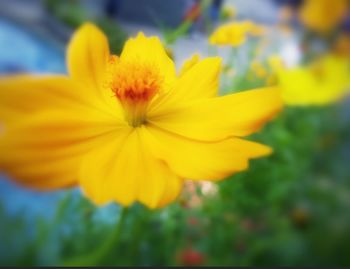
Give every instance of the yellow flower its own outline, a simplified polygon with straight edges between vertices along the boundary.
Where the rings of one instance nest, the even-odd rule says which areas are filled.
[[[209,38],[209,43],[213,45],[229,45],[235,47],[241,46],[241,45],[245,43],[246,39],[246,32],[244,28],[237,24],[231,24],[229,25],[225,25],[221,26],[213,32]]]
[[[306,67],[299,67],[292,69],[279,69],[277,73],[280,86],[282,90],[282,96],[286,104],[291,105],[323,105],[337,101],[345,96],[349,92],[350,82],[350,68],[348,59],[333,55],[329,55]]]
[[[349,4],[348,0],[305,0],[301,7],[299,16],[301,21],[305,26],[311,30],[318,32],[323,33],[329,32],[338,26],[344,18],[349,9]]]
[[[174,64],[167,55],[158,38],[145,36],[141,33],[127,41],[119,57],[110,55],[107,39],[94,25],[85,24],[74,35],[68,47],[67,57],[69,77],[59,75],[45,76],[14,76],[0,79],[0,121],[5,127],[0,140],[0,168],[21,184],[41,190],[51,190],[75,186],[80,186],[87,197],[98,205],[114,201],[126,206],[138,201],[152,208],[164,206],[174,200],[181,191],[184,179],[201,180],[220,180],[231,174],[248,169],[248,159],[264,156],[272,152],[269,147],[242,139],[260,128],[281,109],[281,100],[277,90],[272,88],[254,90],[216,98],[221,64],[221,60],[216,57],[193,61],[191,66],[187,66],[187,71],[180,76],[176,74]]]
[[[343,33],[339,35],[335,41],[332,50],[333,52],[341,57],[346,57],[350,59],[350,34],[347,34]]]
[[[234,22],[226,24],[220,26],[213,32],[209,38],[209,43],[213,45],[229,45],[234,47],[238,47],[245,43],[248,35],[257,36],[263,35],[266,31],[266,28],[250,21],[243,21],[239,22]]]
[[[268,72],[262,63],[256,60],[253,60],[251,64],[251,70],[255,75],[256,77],[261,78],[265,78],[268,74]]]
[[[248,21],[244,23],[246,23],[247,31],[247,33],[253,36],[262,36],[266,34],[268,30],[268,28],[266,26],[262,25],[260,25],[256,23],[249,21]]]
[[[209,40],[210,44],[215,45],[230,45],[236,47],[241,46],[246,40],[247,31],[249,27],[246,23],[247,22],[234,22],[232,23],[225,24],[221,26],[220,26],[213,32],[209,38]]]
[[[270,55],[267,59],[268,71],[268,75],[266,81],[266,85],[270,86],[279,84],[278,83],[278,80],[277,73],[284,68],[284,66],[283,59],[278,55],[272,54],[274,55]]]
[[[268,57],[267,62],[270,69],[271,70],[274,72],[276,72],[281,69],[285,67],[284,66],[283,60],[280,56],[276,54],[273,54]]]

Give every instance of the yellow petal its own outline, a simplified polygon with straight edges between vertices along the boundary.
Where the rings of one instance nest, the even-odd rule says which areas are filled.
[[[89,107],[92,109],[100,110],[112,115],[117,118],[121,118],[122,114],[118,108],[118,103],[115,99],[115,107],[105,106],[105,102],[96,98],[93,98],[87,93],[88,89],[83,87],[66,77],[62,76],[39,76],[20,75],[0,78],[0,121],[9,124],[29,115],[36,112],[51,109],[60,109],[64,110],[73,107]]]
[[[166,182],[162,196],[160,198],[156,207],[159,208],[163,207],[174,201],[179,195],[180,194],[183,187],[183,180],[172,172],[170,172],[169,168],[163,163],[159,164],[162,169],[164,169],[163,173],[164,173],[166,180]]]
[[[141,32],[134,38],[130,38],[125,44],[122,52],[120,58],[122,61],[129,62],[138,62],[142,64],[151,64],[160,71],[164,78],[166,85],[171,85],[175,79],[176,73],[175,66],[173,62],[169,57],[166,52],[158,37],[147,37]]]
[[[180,189],[181,180],[177,176],[172,173],[166,165],[152,156],[144,142],[142,131],[139,129],[132,130],[121,132],[108,143],[90,152],[84,160],[82,166],[80,173],[80,182],[83,189],[88,197],[98,204],[103,204],[112,201],[116,201],[124,206],[128,206],[134,202],[138,201],[151,208],[159,207],[175,199]],[[167,187],[172,189],[166,190]]]
[[[169,131],[186,137],[204,141],[218,141],[233,136],[246,136],[256,131],[280,111],[282,107],[282,103],[279,89],[275,88],[260,89],[247,91],[220,97],[205,99],[183,107],[176,107],[165,112],[155,111],[158,113],[150,114],[148,120],[149,123]]]
[[[207,58],[195,64],[175,82],[173,89],[166,94],[158,98],[160,99],[156,101],[150,109],[151,112],[158,109],[163,111],[159,113],[164,113],[164,109],[170,108],[179,104],[183,104],[195,100],[212,97],[216,96],[218,91],[219,83],[219,74],[221,70],[221,58],[217,57],[210,57],[212,58]]]
[[[185,61],[182,66],[180,72],[179,76],[181,76],[185,74],[188,71],[195,65],[200,61],[200,55],[197,53],[190,58]]]
[[[110,55],[108,41],[105,35],[94,25],[90,23],[85,23],[74,33],[67,50],[67,62],[69,74],[73,79],[77,80],[86,85],[94,86],[96,89],[102,85],[107,65]]]
[[[326,33],[337,28],[347,16],[349,8],[349,1],[345,0],[338,0],[334,1],[326,0],[305,0],[299,9],[299,13],[298,15],[301,22],[309,29],[322,34]]]
[[[210,44],[215,45],[230,45],[234,47],[237,47],[241,45],[246,41],[246,37],[247,33],[249,30],[249,25],[250,25],[247,21],[243,21],[241,22],[234,22],[226,24],[220,26],[210,35],[209,40]]]
[[[65,110],[37,112],[14,123],[6,129],[4,134],[0,140],[0,169],[8,174],[18,182],[25,185],[40,189],[46,189],[59,188],[74,185],[77,181],[77,171],[79,167],[81,158],[88,151],[99,143],[101,138],[122,127],[114,119],[106,114],[94,110],[68,109]]]
[[[252,142],[236,138],[232,138],[218,142],[209,143],[192,140],[151,127],[147,129],[147,139],[149,139],[153,153],[168,164],[170,168],[183,178],[198,180],[217,180],[222,179],[236,172],[244,170],[248,168],[248,160],[251,158],[261,157],[271,153],[271,149],[266,146]]]
[[[81,168],[79,172],[79,181],[84,193],[93,201],[97,204],[104,204],[113,200],[116,200],[123,205],[129,205],[134,201],[136,185],[130,175],[136,168],[131,169],[131,162],[128,161],[129,157],[126,158],[126,149],[135,146],[131,139],[126,140],[130,136],[131,130],[129,129],[122,130],[124,131],[119,132],[109,141],[105,141],[105,143],[99,147],[94,149],[85,156],[82,162]],[[119,175],[117,169],[125,168]]]

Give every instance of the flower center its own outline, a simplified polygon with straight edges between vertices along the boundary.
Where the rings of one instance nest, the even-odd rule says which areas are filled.
[[[115,57],[112,57],[110,62],[111,72],[110,87],[120,102],[124,109],[126,119],[132,127],[137,127],[146,122],[146,112],[151,100],[159,92],[162,87],[163,79],[158,69],[150,64],[142,63],[136,61],[134,62],[124,62]]]

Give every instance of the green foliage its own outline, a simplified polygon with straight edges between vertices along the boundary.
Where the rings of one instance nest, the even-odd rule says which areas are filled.
[[[82,6],[79,1],[75,0],[46,0],[45,3],[48,11],[55,17],[60,21],[69,27],[75,29],[85,22],[89,21],[93,22],[100,27],[103,32],[108,36],[110,46],[112,53],[119,55],[125,42],[127,35],[115,20],[103,16],[99,17],[94,17],[89,14]]]
[[[68,26],[74,28],[78,27],[88,16],[88,15],[85,10],[81,8],[79,1],[66,0],[60,1],[62,0],[46,0],[45,3],[48,11]]]
[[[118,55],[121,53],[124,44],[127,38],[127,34],[123,31],[119,25],[112,20],[108,18],[104,17],[100,17],[102,18],[98,18],[95,22],[100,28],[108,37],[110,48],[112,53]]]

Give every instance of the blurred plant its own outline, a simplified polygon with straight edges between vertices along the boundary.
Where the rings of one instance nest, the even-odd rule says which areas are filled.
[[[55,17],[70,28],[75,29],[82,25],[85,21],[92,21],[101,28],[108,37],[111,51],[116,54],[120,54],[120,53],[127,38],[127,35],[124,30],[120,27],[116,21],[112,19],[105,16],[93,17],[85,10],[83,6],[79,0],[44,0],[48,11]]]
[[[193,24],[193,21],[191,20],[186,20],[180,24],[176,29],[171,29],[163,28],[162,30],[162,34],[164,37],[164,41],[166,46],[168,46],[176,42],[176,41],[179,37],[183,36],[188,33],[189,30]]]
[[[185,266],[198,266],[203,265],[204,261],[205,261],[204,256],[203,254],[189,247],[190,248],[188,248],[184,250],[180,253],[178,258],[180,265]]]
[[[185,14],[183,19],[179,26],[178,25],[175,29],[164,27],[161,22],[158,23],[163,35],[165,44],[166,47],[171,45],[175,43],[176,42],[178,38],[182,37],[190,32],[191,28],[193,28],[194,24],[202,18],[207,13],[210,3],[211,2],[207,0],[201,1],[196,1]]]
[[[227,21],[234,18],[236,16],[237,12],[237,11],[233,6],[225,5],[220,11],[220,20],[223,21]]]
[[[127,39],[128,35],[126,33],[114,20],[104,17],[100,18],[99,18],[95,21],[97,26],[101,28],[101,30],[105,33],[108,38],[109,43],[111,52],[115,54],[120,54],[123,48],[124,44]]]
[[[80,26],[83,21],[85,21],[88,16],[87,12],[82,7],[79,0],[45,0],[44,2],[48,11],[64,23],[69,26],[73,28],[76,28]]]

